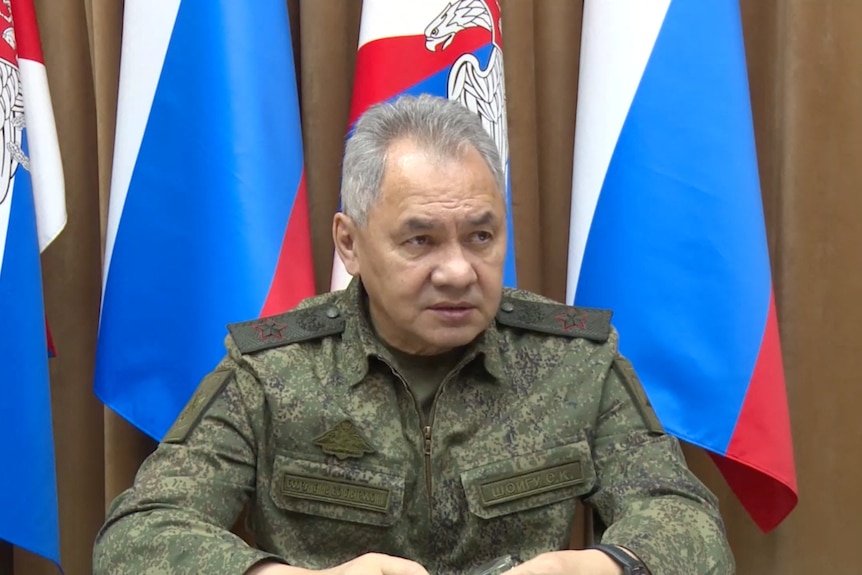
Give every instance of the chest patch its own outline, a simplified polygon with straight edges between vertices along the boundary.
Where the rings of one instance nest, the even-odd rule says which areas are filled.
[[[526,472],[515,474],[483,482],[479,486],[479,491],[483,505],[492,506],[525,497],[575,485],[582,483],[585,479],[580,460],[565,464],[552,466]]]
[[[350,420],[344,420],[333,428],[313,440],[313,444],[321,448],[324,453],[334,456],[342,460],[348,458],[361,458],[366,454],[374,453],[375,451],[369,443],[359,432]]]

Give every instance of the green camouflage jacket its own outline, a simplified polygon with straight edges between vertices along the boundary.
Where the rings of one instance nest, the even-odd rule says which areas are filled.
[[[578,501],[590,502],[607,528],[601,541],[624,545],[644,560],[654,575],[728,574],[735,570],[714,496],[688,471],[677,440],[663,433],[628,362],[617,353],[617,335],[610,325],[610,313],[555,304],[525,291],[506,290],[498,316],[441,385],[427,422],[383,346],[376,340],[363,312],[361,287],[355,281],[348,290],[315,297],[287,314],[230,326],[225,359],[207,376],[160,446],[143,464],[132,487],[115,500],[93,550],[95,574],[240,574],[265,557],[307,568],[330,567],[371,551],[410,558],[424,565],[432,575],[458,575],[493,557],[511,553],[519,561],[567,546]],[[229,531],[247,503],[256,549]]]

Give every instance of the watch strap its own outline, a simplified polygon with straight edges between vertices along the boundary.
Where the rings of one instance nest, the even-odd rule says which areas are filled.
[[[621,566],[622,566],[624,575],[649,575],[649,571],[643,562],[627,553],[619,547],[614,545],[601,544],[597,544],[586,548],[589,549],[595,549],[601,551],[607,555]]]

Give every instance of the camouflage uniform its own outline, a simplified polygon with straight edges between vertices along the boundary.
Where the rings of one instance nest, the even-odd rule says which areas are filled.
[[[265,557],[306,568],[327,568],[372,551],[410,558],[424,565],[432,575],[455,575],[507,552],[523,561],[543,552],[566,548],[578,500],[592,503],[608,528],[602,542],[625,545],[645,561],[654,575],[732,574],[733,564],[714,497],[687,469],[677,441],[663,433],[628,362],[617,354],[617,337],[607,312],[578,309],[553,303],[523,291],[506,290],[496,321],[481,335],[441,385],[427,421],[398,373],[386,348],[376,339],[363,311],[361,286],[355,281],[347,290],[313,298],[288,314],[231,326],[227,356],[204,381],[159,448],[141,467],[133,487],[116,498],[94,551],[95,574],[240,574]],[[258,549],[251,548],[228,530],[250,500],[250,521]]]

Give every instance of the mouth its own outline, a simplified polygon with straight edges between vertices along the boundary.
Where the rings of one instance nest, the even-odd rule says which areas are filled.
[[[476,306],[465,302],[444,302],[430,307],[430,310],[439,318],[448,322],[458,322],[469,318]]]

